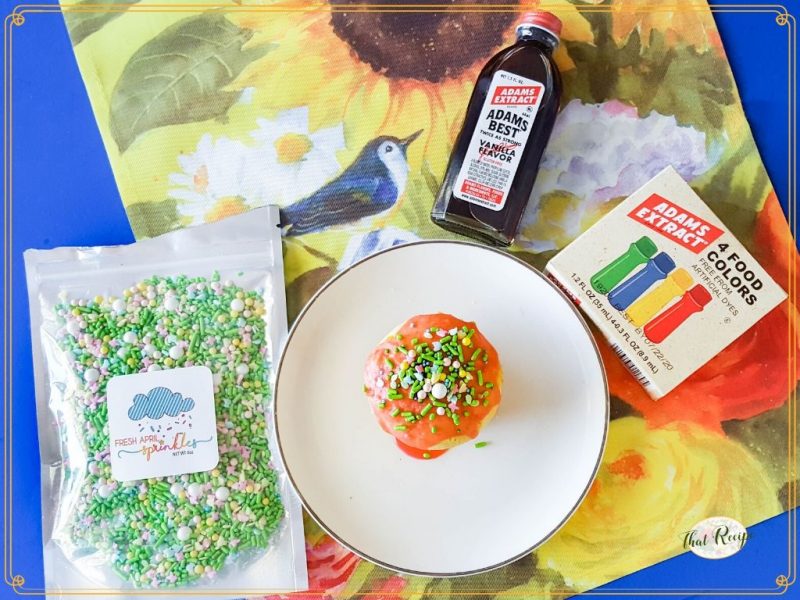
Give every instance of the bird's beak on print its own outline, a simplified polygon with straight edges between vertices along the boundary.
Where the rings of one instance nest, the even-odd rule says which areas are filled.
[[[405,152],[410,144],[420,136],[423,131],[424,130],[420,129],[409,136],[400,140],[398,143],[403,150]]]

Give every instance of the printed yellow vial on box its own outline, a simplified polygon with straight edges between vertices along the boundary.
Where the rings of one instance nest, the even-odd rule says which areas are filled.
[[[598,327],[627,367],[655,399],[664,396],[783,301],[787,295],[774,281],[674,169],[668,167],[630,196],[553,258],[546,267],[546,272],[573,300]]]

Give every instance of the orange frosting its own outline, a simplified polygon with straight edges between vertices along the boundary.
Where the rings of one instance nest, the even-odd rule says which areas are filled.
[[[477,437],[485,423],[494,416],[501,399],[502,370],[497,352],[472,322],[466,322],[447,313],[413,316],[388,336],[370,353],[365,367],[364,388],[374,414],[383,430],[396,438],[398,444],[407,454],[414,455],[427,452],[429,458],[439,455],[442,451]],[[392,375],[401,372],[404,363],[414,363],[399,347],[415,351],[417,360],[422,354],[436,354],[432,345],[443,337],[429,330],[433,327],[446,331],[444,340],[454,328],[460,332],[448,342],[461,344],[463,358],[460,368],[454,368],[454,360],[447,351],[442,351],[441,358],[450,358],[451,365],[438,365],[444,375],[454,374],[457,378],[444,399],[436,399],[429,391],[422,400],[411,394],[410,387],[403,388],[400,376],[396,378],[392,389]],[[437,414],[432,401],[446,404],[451,413],[458,415],[458,425],[450,416]],[[469,391],[458,393],[462,380],[467,388],[474,388],[473,405],[466,405]],[[418,344],[428,344],[428,348],[416,353],[412,340],[416,338]],[[409,422],[401,415],[405,412],[420,415],[419,419]],[[482,350],[474,361],[474,370],[466,370],[477,349]],[[463,327],[474,331],[464,345]],[[483,385],[479,384],[478,370],[482,375]],[[396,400],[389,399],[389,395],[401,395]],[[458,402],[452,403],[453,395],[458,396]],[[420,414],[430,404],[425,415]],[[413,368],[406,373],[416,373]],[[469,373],[467,378],[459,373]]]

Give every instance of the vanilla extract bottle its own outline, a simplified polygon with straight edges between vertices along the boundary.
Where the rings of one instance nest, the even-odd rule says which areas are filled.
[[[456,141],[443,182],[431,214],[432,221],[446,229],[499,246],[507,246],[512,243],[531,194],[542,155],[550,136],[559,107],[561,92],[561,78],[551,55],[559,42],[562,22],[552,13],[539,11],[525,14],[516,30],[518,42],[493,56],[482,69],[468,105],[464,123]]]

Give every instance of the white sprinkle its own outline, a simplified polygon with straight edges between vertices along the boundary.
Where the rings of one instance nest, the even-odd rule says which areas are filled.
[[[432,386],[431,393],[435,399],[440,399],[444,398],[447,394],[447,388],[445,384],[440,382],[438,382]]]
[[[216,499],[220,501],[224,501],[228,499],[230,491],[227,487],[220,487],[215,491],[215,495]]]
[[[457,334],[458,333],[458,329],[456,328],[454,328],[449,330],[449,334],[452,336]]]
[[[176,536],[177,536],[178,540],[183,541],[187,541],[191,537],[192,531],[188,526],[182,526],[178,528]]]
[[[383,388],[385,384],[383,380],[384,379],[377,378],[375,382],[376,387],[381,388]]]
[[[127,343],[128,344],[134,344],[138,341],[138,337],[135,332],[131,331],[128,331],[124,333],[123,338],[123,342]]]
[[[165,297],[164,304],[164,308],[169,311],[175,311],[179,306],[179,301],[177,297],[173,295]]]
[[[441,329],[440,328],[437,332],[437,335],[440,337],[444,337],[446,334],[445,330]]]
[[[427,393],[431,392],[432,387],[430,382],[426,381],[426,382],[423,386],[423,391],[425,391]]]
[[[236,373],[241,376],[246,376],[249,372],[249,367],[247,364],[243,363],[236,366]]]
[[[437,351],[441,350],[442,346],[440,342],[436,341],[438,342],[433,342],[432,346],[434,351]]]
[[[230,307],[231,311],[239,312],[243,311],[245,307],[245,303],[240,298],[236,298],[231,301]]]
[[[186,490],[188,495],[195,498],[199,496],[201,492],[201,486],[196,482],[189,485]]]
[[[92,383],[97,381],[100,377],[100,373],[97,369],[93,368],[88,368],[84,373],[84,380],[88,383]]]
[[[446,412],[444,407],[437,407],[436,411],[437,415],[441,416],[445,415],[445,411]]]
[[[105,484],[98,486],[97,491],[98,495],[103,498],[107,498],[111,495],[112,491],[111,487],[106,484]]]
[[[213,373],[212,378],[214,386],[218,386],[221,384],[222,380],[222,374],[220,373]]]
[[[123,313],[128,308],[126,303],[123,299],[119,298],[112,303],[112,310],[117,313]]]
[[[161,370],[161,367],[159,365],[155,364],[152,364],[148,366],[147,371],[150,372],[157,371]]]
[[[443,365],[445,366],[449,366],[452,364],[452,360],[448,357],[443,360]]]
[[[170,493],[173,495],[177,496],[182,490],[183,489],[181,485],[177,483],[173,483],[170,488]]]
[[[76,338],[80,335],[81,331],[81,327],[78,321],[72,320],[67,323],[66,329],[69,334]]]
[[[465,401],[468,403],[472,401],[472,397],[471,394],[466,394],[465,397]]]
[[[416,352],[414,350],[410,350],[407,355],[407,357],[409,361],[413,360],[416,356]]]
[[[148,343],[142,348],[142,352],[146,355],[150,356],[153,355],[156,351],[156,349],[154,345]]]
[[[418,400],[422,400],[426,398],[427,397],[427,393],[423,390],[421,390],[417,392],[417,398]]]
[[[455,369],[459,369],[461,367],[461,363],[457,360],[453,362],[452,365]]]
[[[93,461],[89,463],[88,468],[89,472],[93,475],[98,476],[101,471],[101,470],[97,462]]]
[[[426,339],[431,339],[432,337],[431,332],[426,330],[423,335],[423,337],[428,338]]]
[[[182,347],[178,346],[173,346],[169,351],[169,356],[174,360],[178,360],[183,357],[184,351]]]

